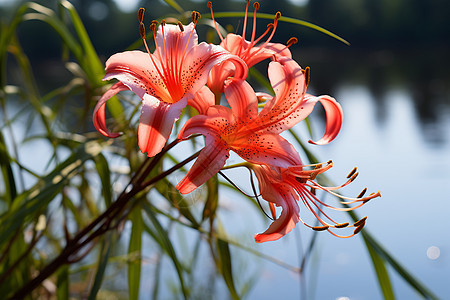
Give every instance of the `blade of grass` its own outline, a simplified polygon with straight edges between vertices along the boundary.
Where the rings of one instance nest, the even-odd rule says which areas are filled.
[[[128,250],[128,254],[131,259],[128,264],[128,291],[129,299],[134,300],[139,299],[139,292],[141,273],[141,257],[142,243],[143,223],[141,210],[141,206],[136,206],[130,214],[129,218],[132,222],[132,226],[131,233]]]
[[[93,285],[88,296],[88,300],[93,300],[97,299],[97,295],[101,287],[105,273],[106,268],[108,264],[110,253],[112,246],[112,242],[115,238],[115,233],[109,231],[102,240],[101,247],[98,255],[97,268],[96,275],[95,276]]]
[[[350,43],[341,37],[324,28],[309,22],[291,17],[280,16],[279,21],[285,22],[302,26],[313,29],[334,38],[342,42],[347,45],[350,45]],[[215,12],[213,16],[217,19],[219,18],[240,17],[244,17],[246,13],[242,12]],[[273,20],[276,15],[264,13],[257,13],[257,18],[262,19],[268,19]],[[211,18],[211,14],[205,14],[201,17]],[[248,16],[249,18],[253,17],[253,13],[249,11]]]
[[[219,268],[227,286],[231,296],[235,300],[240,298],[236,290],[233,278],[231,256],[228,242],[220,238],[217,238],[217,246],[219,262]]]
[[[154,233],[158,236],[155,240],[160,246],[163,250],[171,259],[176,269],[180,284],[183,295],[185,299],[189,299],[188,291],[185,286],[184,282],[183,273],[183,269],[181,264],[176,254],[175,250],[169,237],[167,233],[163,228],[156,216],[151,204],[147,202],[142,202],[142,206],[153,226],[155,230]]]

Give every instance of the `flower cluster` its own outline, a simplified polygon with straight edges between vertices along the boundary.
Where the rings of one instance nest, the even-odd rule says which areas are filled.
[[[94,126],[105,136],[116,137],[120,134],[108,132],[105,121],[105,102],[120,91],[131,90],[143,100],[138,131],[138,142],[140,150],[151,157],[159,153],[166,143],[183,109],[188,105],[196,109],[198,114],[188,119],[178,134],[178,139],[182,141],[197,133],[205,137],[205,145],[185,177],[178,183],[177,188],[182,194],[190,193],[203,184],[223,168],[232,151],[241,157],[258,178],[261,197],[268,201],[274,221],[266,231],[254,237],[257,242],[277,240],[294,228],[299,221],[317,231],[326,230],[339,237],[349,237],[359,232],[365,224],[365,217],[353,224],[336,222],[325,212],[324,208],[344,211],[359,207],[371,199],[380,196],[379,192],[364,197],[365,190],[356,198],[342,197],[334,191],[350,183],[358,175],[355,171],[350,174],[346,183],[336,187],[324,187],[315,181],[317,175],[331,168],[333,163],[304,165],[296,148],[279,134],[291,128],[309,115],[318,101],[323,105],[327,117],[325,133],[320,140],[308,142],[319,145],[327,144],[336,137],[341,128],[343,115],[341,107],[331,96],[314,96],[307,93],[309,78],[309,68],[302,69],[292,57],[289,47],[298,41],[293,37],[285,44],[271,42],[281,16],[279,12],[274,15],[274,19],[260,37],[255,37],[258,2],[254,3],[253,29],[250,40],[246,39],[247,17],[250,1],[247,1],[242,35],[230,34],[223,38],[216,24],[220,45],[199,43],[195,28],[200,17],[200,13],[192,12],[192,21],[189,25],[160,23],[153,21],[150,28],[153,33],[156,50],[151,54],[147,45],[143,17],[144,9],[139,10],[140,33],[147,51],[129,51],[113,55],[106,63],[106,74],[103,80],[118,79],[116,83],[101,97],[94,110]],[[266,59],[271,60],[268,66],[268,77],[275,95],[256,92],[246,80],[249,68]],[[316,190],[321,190],[340,198],[343,207],[335,207],[319,200],[316,195]],[[300,217],[298,204],[299,198],[318,221],[317,226],[308,225]],[[346,227],[354,227],[353,233],[346,236],[337,235],[334,230]],[[229,105],[221,105],[221,98],[223,93]],[[207,2],[215,25],[212,3]],[[278,217],[275,205],[283,209]]]

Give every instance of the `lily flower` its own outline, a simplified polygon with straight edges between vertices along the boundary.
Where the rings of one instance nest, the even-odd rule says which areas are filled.
[[[198,44],[198,38],[195,27],[200,14],[196,12],[191,13],[193,21],[188,26],[165,24],[164,19],[156,32],[157,21],[153,21],[150,27],[153,33],[156,49],[152,55],[149,50],[145,39],[146,35],[143,20],[144,9],[142,7],[139,11],[140,33],[147,51],[128,51],[116,54],[110,57],[106,63],[106,74],[102,80],[116,79],[120,81],[112,86],[101,98],[95,107],[93,116],[94,124],[98,131],[108,137],[116,137],[121,134],[108,132],[105,122],[105,105],[108,100],[117,93],[124,90],[131,90],[142,99],[142,107],[139,121],[138,136],[140,150],[150,157],[160,152],[169,137],[174,123],[179,117],[183,109],[188,103],[193,101],[195,93],[201,89],[206,83],[209,72],[213,66],[227,60],[233,62],[237,71],[234,75],[241,78],[247,77],[247,70],[244,62],[219,46],[203,43]]]
[[[221,42],[221,46],[229,52],[238,56],[245,61],[248,68],[268,58],[285,56],[291,58],[291,53],[288,48],[293,44],[297,42],[296,38],[290,38],[286,45],[270,42],[276,30],[281,13],[276,12],[273,23],[268,24],[267,28],[263,34],[257,38],[256,33],[257,10],[261,7],[258,2],[254,2],[253,26],[250,41],[246,40],[247,22],[247,17],[250,1],[251,0],[247,0],[242,35],[230,33],[224,38],[219,30],[215,21],[211,1],[207,4],[210,9],[212,18]],[[233,65],[225,62],[217,66],[212,69],[207,83],[210,88],[215,94],[223,93],[224,81],[236,71]],[[266,40],[262,41],[265,36],[268,36]]]
[[[309,115],[318,101],[323,104],[327,115],[327,125],[324,137],[316,143],[323,144],[333,140],[339,131],[342,121],[342,110],[339,104],[332,98],[328,96],[315,97],[306,94],[309,69],[304,70],[293,60],[287,57],[283,57],[276,61],[272,61],[269,65],[268,73],[270,81],[275,92],[275,97],[269,99],[262,110],[258,113],[258,98],[251,86],[243,79],[232,78],[227,80],[225,86],[225,95],[231,108],[217,105],[210,106],[205,115],[198,115],[189,119],[179,133],[178,138],[185,139],[194,134],[201,134],[205,136],[205,145],[194,164],[177,186],[182,194],[189,193],[205,182],[223,167],[229,155],[231,149],[245,160],[257,164],[264,164],[286,168],[293,165],[300,165],[301,161],[299,155],[292,145],[278,134],[295,125]],[[215,97],[211,92],[208,97]]]
[[[326,171],[332,167],[332,162],[330,161],[325,164],[302,165],[292,166],[288,168],[280,168],[264,165],[251,165],[258,179],[260,191],[262,198],[269,202],[270,208],[274,221],[264,233],[254,235],[257,243],[277,240],[292,230],[300,220],[305,225],[310,228],[317,231],[328,231],[335,236],[342,238],[347,238],[353,236],[362,230],[365,224],[366,217],[363,218],[351,225],[347,222],[343,223],[336,222],[330,215],[325,212],[324,208],[340,211],[350,211],[362,206],[370,200],[380,196],[380,192],[373,193],[363,198],[367,188],[355,198],[344,197],[334,191],[341,188],[352,182],[357,176],[356,167],[347,177],[348,180],[343,184],[335,187],[325,187],[314,181],[317,175]],[[300,216],[300,210],[297,202],[300,199],[306,209],[313,214],[320,224],[319,226],[308,225]],[[316,190],[321,190],[341,199],[340,203],[343,204],[343,207],[336,207],[322,201],[316,196]],[[344,228],[350,228],[354,228],[353,233],[343,236],[335,233],[334,230]],[[277,217],[276,214],[275,205],[282,208],[281,214]]]

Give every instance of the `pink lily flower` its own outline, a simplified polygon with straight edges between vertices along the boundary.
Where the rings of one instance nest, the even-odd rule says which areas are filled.
[[[247,64],[248,68],[268,58],[285,56],[291,58],[291,53],[288,48],[293,44],[297,42],[297,38],[291,38],[286,45],[278,43],[270,43],[277,27],[278,21],[281,16],[280,12],[276,13],[273,23],[270,23],[265,31],[260,37],[256,38],[256,29],[257,11],[260,6],[258,2],[253,3],[254,11],[252,32],[250,41],[245,39],[247,26],[247,17],[250,0],[248,0],[245,11],[242,35],[229,33],[224,39],[220,32],[215,21],[211,1],[208,2],[208,7],[210,8],[213,21],[221,41],[220,45],[231,53],[237,55]],[[236,70],[233,65],[226,62],[217,66],[212,69],[207,83],[210,88],[215,94],[219,94],[223,92],[224,82],[228,77],[233,75]],[[263,42],[260,41],[269,34],[267,39]]]
[[[356,168],[347,176],[348,180],[342,185],[335,187],[324,187],[314,181],[317,175],[326,171],[332,167],[332,162],[330,161],[325,164],[303,165],[292,166],[288,168],[282,168],[272,167],[265,165],[254,165],[251,167],[257,176],[259,183],[260,192],[263,198],[268,201],[274,221],[265,232],[255,235],[255,241],[259,243],[264,242],[277,240],[292,230],[300,220],[305,225],[310,228],[317,231],[322,231],[326,230],[337,237],[346,238],[353,236],[362,230],[365,224],[366,218],[365,217],[351,225],[347,222],[343,223],[337,223],[332,217],[325,213],[324,208],[340,211],[346,211],[353,210],[363,205],[372,199],[381,196],[379,191],[363,197],[367,189],[364,189],[362,193],[355,198],[345,197],[335,193],[334,191],[347,185],[353,181],[357,176]],[[335,207],[320,200],[316,195],[316,190],[322,190],[341,199],[341,203],[346,207]],[[313,226],[306,223],[300,216],[300,210],[297,202],[300,198],[305,208],[312,213],[315,218],[319,221],[320,226]],[[352,234],[345,236],[339,235],[331,230],[355,227]],[[275,206],[282,207],[281,213],[279,217],[276,216]]]
[[[244,62],[219,46],[203,43],[198,44],[198,37],[194,27],[201,14],[193,12],[193,22],[186,26],[180,25],[166,25],[164,20],[155,34],[156,21],[152,22],[151,28],[153,32],[156,48],[152,55],[149,50],[145,38],[145,28],[142,22],[143,18],[143,9],[139,10],[140,32],[147,52],[137,51],[128,51],[116,54],[110,57],[106,63],[106,74],[102,80],[116,79],[120,81],[112,86],[99,100],[94,110],[93,119],[95,127],[99,132],[108,137],[116,137],[121,134],[108,132],[105,122],[105,105],[108,100],[117,93],[124,90],[131,90],[142,99],[141,115],[139,121],[138,136],[139,146],[141,151],[151,157],[159,153],[165,144],[172,130],[173,125],[186,105],[193,102],[195,93],[201,89],[206,83],[209,72],[213,66],[227,60],[232,62],[235,66],[237,77],[243,78],[247,77],[247,70]]]
[[[268,100],[264,108],[258,113],[258,101],[257,96],[251,87],[245,80],[233,78],[226,81],[225,88],[225,95],[231,108],[217,105],[210,106],[205,115],[197,115],[188,120],[177,137],[184,140],[193,134],[201,134],[205,136],[205,145],[194,164],[186,175],[177,186],[182,194],[189,193],[205,182],[223,167],[229,155],[231,149],[245,160],[257,164],[266,164],[278,167],[288,168],[293,165],[300,165],[301,161],[299,155],[292,145],[278,134],[295,125],[309,115],[319,100],[324,106],[328,120],[324,137],[316,143],[324,144],[334,139],[339,132],[342,121],[342,110],[339,104],[332,98],[328,96],[315,97],[306,94],[308,70],[304,70],[293,60],[287,57],[283,57],[276,61],[272,61],[269,65],[269,78],[276,96]]]

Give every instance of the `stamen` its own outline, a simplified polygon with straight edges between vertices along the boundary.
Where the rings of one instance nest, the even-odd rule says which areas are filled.
[[[166,25],[166,20],[164,19],[161,20],[161,25],[164,26]]]
[[[367,190],[367,188],[364,188],[361,192],[356,198],[362,198],[363,197]]]
[[[179,21],[177,24],[180,29],[181,32],[184,32],[184,28],[181,22]]]
[[[352,171],[348,174],[346,178],[350,178],[357,170],[357,167],[354,167]]]
[[[253,47],[254,43],[253,45],[254,41],[256,32],[256,24],[257,18],[256,20],[257,10],[258,10],[260,6],[258,2],[255,2],[253,5],[254,9],[253,24],[252,34],[249,48]]]
[[[292,37],[287,41],[286,46],[288,47],[292,46],[292,45],[297,43],[298,41],[299,40],[295,37]]]
[[[354,181],[359,174],[359,172],[355,172],[357,173],[353,174],[349,181],[352,182]]]
[[[353,233],[355,235],[361,231],[364,227],[365,224],[361,224],[363,225],[356,227]]]
[[[339,223],[334,225],[335,228],[344,228],[348,226],[350,224],[347,222],[345,223]]]
[[[146,39],[145,26],[142,22],[140,23],[139,24],[139,30],[141,38],[144,40]]]
[[[307,86],[309,85],[310,77],[310,69],[311,68],[307,67],[303,70],[302,70],[305,76],[305,85]],[[331,160],[330,163],[332,164]]]
[[[191,16],[193,23],[195,23],[201,18],[201,14],[200,13],[196,11],[192,11]]]
[[[138,19],[139,23],[142,23],[143,22],[143,18],[145,10],[145,8],[139,8],[138,15]]]
[[[353,224],[354,227],[359,227],[360,225],[365,223],[367,218],[367,216],[364,217]]]
[[[328,229],[330,227],[327,225],[323,226],[316,226],[312,227],[313,230],[318,231],[323,231]]]
[[[218,28],[217,24],[215,20],[212,8],[212,3],[213,2],[209,1],[207,3],[208,8],[210,8],[211,16],[214,23],[215,28],[221,41],[222,41],[223,43],[224,39]]]

